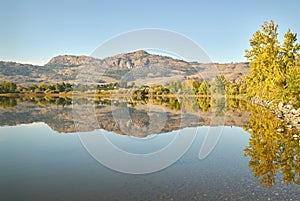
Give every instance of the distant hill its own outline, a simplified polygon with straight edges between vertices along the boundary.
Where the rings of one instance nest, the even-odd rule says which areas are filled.
[[[80,71],[97,77],[96,83],[101,83],[118,82],[121,80],[132,81],[138,84],[144,84],[146,83],[150,85],[157,84],[163,84],[171,79],[181,80],[190,77],[199,76],[199,72],[203,73],[214,65],[218,68],[220,74],[224,74],[228,80],[232,80],[240,78],[250,73],[249,63],[207,64],[203,64],[195,62],[188,62],[170,57],[150,54],[142,50],[133,52],[120,54],[102,59],[102,60],[87,56],[81,56],[63,55],[52,58],[46,65],[41,66],[0,61],[0,80],[12,81],[18,84],[25,85],[36,83],[47,83],[51,84],[65,81],[66,82],[76,82],[76,77]]]

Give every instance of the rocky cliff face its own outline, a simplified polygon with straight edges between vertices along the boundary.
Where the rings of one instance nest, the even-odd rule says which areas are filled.
[[[125,68],[131,69],[134,68],[142,67],[159,66],[165,66],[176,67],[187,68],[190,66],[189,63],[184,61],[165,56],[154,55],[150,54],[145,51],[141,50],[138,51],[129,53],[120,54],[112,57],[105,58],[104,61],[112,67]]]
[[[44,83],[71,82],[76,82],[78,73],[85,73],[88,75],[93,75],[103,82],[118,82],[123,79],[125,75],[131,76],[130,81],[133,81],[137,84],[163,84],[171,79],[182,80],[190,77],[199,76],[203,73],[210,71],[213,65],[218,68],[219,74],[224,74],[227,79],[231,80],[240,78],[250,73],[249,63],[215,64],[202,64],[195,62],[190,63],[182,60],[176,59],[170,57],[150,54],[142,50],[133,52],[121,54],[103,59],[102,60],[87,56],[75,56],[69,55],[57,56],[53,58],[44,66],[37,66],[25,64],[20,64],[12,62],[0,62],[0,80],[12,81],[18,84],[26,85],[34,83]]]
[[[62,56],[57,56],[51,59],[46,65],[46,66],[50,66],[67,67],[76,67],[81,65],[85,65],[93,63],[99,63],[100,61],[99,59],[91,58],[93,57],[83,56],[82,56],[64,55],[60,55]]]

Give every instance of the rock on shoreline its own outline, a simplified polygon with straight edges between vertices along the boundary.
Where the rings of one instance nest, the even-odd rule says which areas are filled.
[[[292,105],[281,102],[277,103],[278,102],[268,101],[262,100],[256,97],[255,97],[251,99],[251,101],[254,105],[255,104],[262,106],[268,109],[280,119],[283,121],[285,121],[287,125],[286,127],[289,128],[294,128],[300,131],[300,108],[296,109],[294,109]]]

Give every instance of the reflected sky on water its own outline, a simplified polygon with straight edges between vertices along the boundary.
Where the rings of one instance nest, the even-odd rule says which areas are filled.
[[[281,182],[272,188],[263,188],[253,176],[251,170],[248,166],[249,158],[244,156],[244,149],[248,144],[249,134],[239,127],[225,127],[220,140],[216,147],[208,157],[203,160],[198,160],[198,153],[207,131],[208,127],[198,127],[199,131],[193,144],[186,154],[171,166],[161,171],[144,175],[133,175],[120,173],[105,167],[91,157],[82,145],[77,133],[61,134],[52,130],[45,123],[35,123],[30,125],[8,126],[0,128],[0,137],[1,173],[0,188],[2,200],[139,200],[218,200],[231,199],[240,200],[248,198],[264,200],[266,196],[275,199],[297,198],[299,187],[291,185],[287,187]],[[104,133],[118,148],[135,153],[148,153],[163,147],[171,141],[174,134],[170,133],[155,135],[142,139],[124,135],[118,135],[111,132]]]

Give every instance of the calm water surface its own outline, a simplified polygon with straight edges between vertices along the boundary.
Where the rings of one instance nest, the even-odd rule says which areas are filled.
[[[255,144],[257,134],[264,130],[257,130],[246,132],[247,128],[239,126],[229,126],[225,124],[220,140],[209,156],[202,160],[198,158],[199,151],[210,126],[200,126],[188,128],[179,128],[184,132],[194,132],[198,128],[197,136],[192,145],[183,157],[167,168],[155,173],[140,175],[125,174],[111,170],[95,160],[82,145],[79,135],[89,135],[89,132],[82,133],[68,132],[58,132],[60,126],[58,122],[66,123],[66,119],[57,122],[47,123],[39,122],[35,119],[32,123],[17,124],[27,120],[19,120],[16,116],[14,120],[16,125],[10,126],[5,124],[12,124],[11,112],[18,114],[16,107],[4,108],[1,112],[1,120],[10,119],[7,123],[2,123],[0,130],[0,200],[132,200],[300,200],[300,187],[295,183],[299,177],[296,171],[286,187],[287,178],[283,179],[282,169],[268,169],[263,164],[257,164],[255,156],[260,157],[259,152],[262,148]],[[106,131],[100,128],[107,138],[114,142],[114,146],[132,153],[148,153],[162,148],[172,141],[175,135],[172,131],[141,138],[137,137],[117,134],[113,131]],[[268,179],[264,183],[260,177],[256,177],[255,173],[264,176],[269,175],[273,171],[276,182],[271,185]],[[248,125],[257,125],[257,121],[250,118]],[[41,113],[40,109],[47,108],[46,106],[36,106],[35,110]],[[60,110],[68,111],[68,107],[55,106]],[[294,157],[298,158],[296,144],[291,148],[297,152]],[[299,163],[295,160],[295,166],[299,167]],[[256,116],[253,109],[251,117]],[[27,104],[21,107],[32,107]],[[261,157],[259,161],[265,161]],[[51,108],[52,114],[55,110]],[[260,139],[264,138],[263,133]]]

